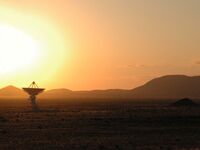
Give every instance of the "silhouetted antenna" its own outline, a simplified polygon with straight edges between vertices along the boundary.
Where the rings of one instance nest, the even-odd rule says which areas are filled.
[[[29,88],[39,88],[35,82],[34,80],[30,85]]]
[[[42,88],[39,88],[35,82],[36,81],[33,81],[28,88],[23,88],[24,91],[29,94],[30,98],[29,96],[29,100],[31,100],[31,104],[33,109],[33,111],[38,111],[39,110],[36,102],[36,96],[41,93],[46,89]]]

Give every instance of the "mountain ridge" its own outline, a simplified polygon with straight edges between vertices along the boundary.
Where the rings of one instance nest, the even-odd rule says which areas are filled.
[[[27,96],[28,95],[24,92],[23,91],[23,90],[19,88],[12,85],[10,85],[5,87],[4,87],[0,89],[0,97],[6,98],[7,97],[16,97],[14,98],[20,97],[18,98],[23,97]]]
[[[185,97],[196,98],[200,98],[200,76],[196,76],[176,75],[167,75],[159,77],[153,79],[142,85],[133,89],[128,90],[122,89],[110,89],[102,90],[80,91],[73,91],[65,88],[55,89],[48,90],[39,95],[40,98],[48,98],[56,99],[64,98],[62,99],[71,98],[87,98],[102,99],[106,98],[123,99],[123,98],[130,99],[157,99],[162,98],[160,99],[173,98],[181,98]],[[0,89],[0,98],[3,97],[19,97],[23,98],[27,97],[27,94],[22,90],[14,86],[8,86]]]

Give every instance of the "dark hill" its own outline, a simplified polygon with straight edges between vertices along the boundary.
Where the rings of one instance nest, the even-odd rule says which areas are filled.
[[[194,102],[190,99],[186,98],[179,100],[172,104],[171,105],[171,106],[178,107],[195,107],[200,106],[198,104]]]
[[[52,99],[56,98],[60,98],[71,97],[69,96],[73,95],[73,91],[66,89],[62,88],[64,89],[55,89],[49,90],[39,95],[39,97],[46,98],[54,98]]]
[[[0,90],[0,97],[5,98],[15,98],[13,97],[18,98],[27,97],[26,93],[22,90],[16,87],[12,86],[9,86],[5,87],[1,89]]]
[[[165,76],[158,78],[154,79],[141,86],[130,91],[130,93],[131,97],[140,98],[180,98],[184,97],[199,98],[200,96],[200,76],[196,76],[192,77],[181,75],[167,75],[169,76]]]
[[[127,93],[127,90],[114,89],[106,90],[100,90],[84,91],[73,91],[66,89],[53,89],[55,90],[50,90],[45,92],[40,95],[41,98],[60,98],[58,99],[65,98],[82,98],[87,99],[85,98],[96,99],[104,99],[121,98],[125,97],[125,93]]]
[[[114,89],[104,90],[81,91],[73,91],[66,89],[58,89],[50,90],[45,92],[40,95],[40,98],[50,98],[54,99],[59,98],[65,99],[66,98],[75,98],[84,99],[88,98],[93,99],[180,99],[184,97],[188,97],[193,98],[195,99],[200,98],[200,76],[195,76],[191,77],[183,75],[167,75],[169,76],[165,76],[153,79],[142,86],[136,88],[131,90]],[[26,97],[27,99],[27,95],[22,90],[12,86],[9,86],[2,89],[0,89],[0,97]]]
[[[199,98],[200,98],[200,76],[188,77],[190,76],[180,75],[167,75],[169,76],[165,76],[157,78],[156,78],[137,88],[130,90],[112,89],[108,90],[104,90],[82,91],[72,91],[65,89],[57,89],[45,92],[44,94],[41,94],[41,97],[50,98],[81,98],[102,99],[181,99],[182,97]]]

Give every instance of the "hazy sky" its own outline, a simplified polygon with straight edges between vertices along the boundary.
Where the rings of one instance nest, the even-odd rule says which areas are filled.
[[[37,18],[41,18],[55,27],[60,34],[64,36],[64,41],[70,45],[65,51],[66,60],[56,72],[51,76],[42,72],[42,76],[47,76],[48,81],[40,84],[49,88],[59,88],[63,87],[75,90],[104,89],[111,88],[123,88],[130,89],[142,84],[151,79],[162,75],[171,74],[199,75],[200,69],[200,14],[200,0],[16,0],[0,0],[0,7],[7,8],[23,14],[27,16],[32,15]],[[1,86],[8,84],[13,84],[21,87],[24,82],[20,82],[15,78],[11,77],[6,79]],[[55,55],[53,59],[50,57],[51,63],[56,63],[59,58]],[[20,77],[17,79],[21,80],[24,78]],[[24,23],[21,21],[21,25]],[[38,81],[43,82],[43,80]]]

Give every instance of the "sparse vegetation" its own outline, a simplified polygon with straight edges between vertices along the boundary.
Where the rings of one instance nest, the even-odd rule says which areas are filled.
[[[5,117],[1,116],[0,117],[0,123],[7,122],[8,121]]]
[[[27,107],[27,104],[23,103],[12,104],[6,105],[2,102],[0,113],[5,117],[0,117],[0,133],[1,137],[0,142],[0,149],[76,149],[82,150],[87,149],[92,150],[111,149],[122,150],[126,149],[147,150],[165,150],[169,149],[176,150],[188,149],[187,150],[198,149],[200,146],[200,109],[196,108],[177,108],[160,105],[141,105],[139,106],[131,102],[123,103],[123,105],[118,102],[97,103],[93,102],[76,104],[68,103],[63,103],[57,104],[52,102],[40,101],[40,112],[35,113],[31,111],[31,107]]]

